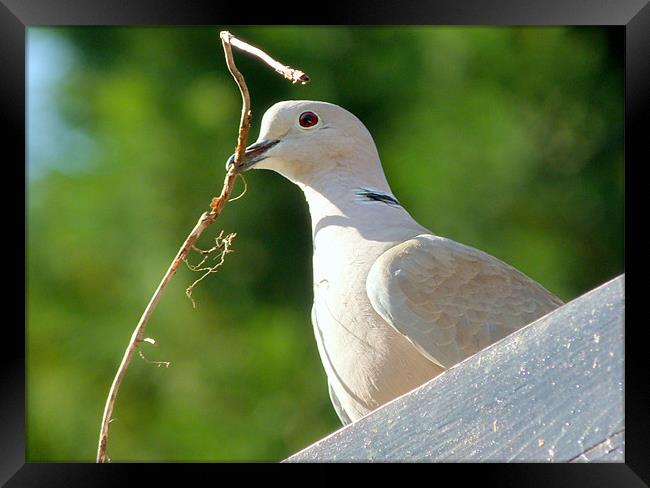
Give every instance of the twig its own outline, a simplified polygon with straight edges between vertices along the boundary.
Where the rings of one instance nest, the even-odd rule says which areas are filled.
[[[220,36],[225,55],[228,68],[239,88],[242,98],[242,106],[237,145],[236,147],[234,164],[229,171],[230,173],[241,164],[244,156],[246,146],[246,142],[250,128],[251,115],[250,106],[250,97],[248,89],[243,76],[236,67],[233,57],[231,43],[234,36],[227,31],[221,31]],[[214,210],[216,204],[214,198],[211,206]],[[221,203],[221,205],[225,204],[226,197]]]
[[[227,40],[234,46],[259,58],[265,62],[277,72],[293,83],[301,82],[301,84],[307,84],[311,79],[303,72],[282,64],[272,58],[263,51],[234,37],[227,31],[222,31],[221,36],[222,40]]]
[[[118,391],[133,356],[138,346],[142,341],[145,328],[152,314],[164,291],[176,272],[180,263],[184,261],[198,239],[205,229],[217,219],[232,193],[235,181],[238,175],[237,170],[244,156],[251,118],[249,92],[243,77],[235,65],[232,53],[231,44],[257,56],[293,82],[301,81],[304,85],[310,79],[302,72],[282,65],[257,48],[237,39],[228,32],[224,31],[220,34],[228,68],[235,80],[241,93],[243,103],[237,142],[235,161],[225,176],[223,187],[219,196],[212,199],[210,204],[211,210],[202,214],[195,226],[183,243],[150,300],[141,317],[132,335],[110,389],[104,410],[100,431],[97,456],[97,463],[107,462],[107,447],[109,428],[112,418],[112,414]]]

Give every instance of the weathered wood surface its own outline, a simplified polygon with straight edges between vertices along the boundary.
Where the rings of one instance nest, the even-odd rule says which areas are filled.
[[[562,462],[622,462],[624,458],[624,275],[621,275],[500,341],[415,390],[290,457],[287,461],[418,461],[477,462],[541,461]]]

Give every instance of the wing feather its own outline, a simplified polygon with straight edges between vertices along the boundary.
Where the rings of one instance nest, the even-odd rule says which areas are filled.
[[[366,284],[367,292],[372,305],[379,315],[398,331],[407,337],[419,351],[440,366],[448,368],[561,305],[561,301],[537,283],[507,264],[488,254],[448,239],[432,235],[420,235],[384,252],[371,267]]]

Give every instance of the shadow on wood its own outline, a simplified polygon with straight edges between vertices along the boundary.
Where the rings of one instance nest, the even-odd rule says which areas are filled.
[[[541,461],[564,462],[624,461],[624,349],[624,274],[532,323],[461,363],[429,382],[292,456],[287,461],[421,461],[478,462]]]

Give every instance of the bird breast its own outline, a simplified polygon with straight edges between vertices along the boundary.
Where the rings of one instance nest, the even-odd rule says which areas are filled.
[[[314,244],[314,306],[313,313],[314,331],[322,361],[330,383],[346,412],[354,420],[392,399],[407,392],[440,373],[442,369],[435,365],[416,350],[410,342],[381,318],[372,307],[366,292],[366,279],[371,266],[382,253],[397,243],[390,241],[361,241],[362,237],[352,228],[340,228],[324,230]]]

